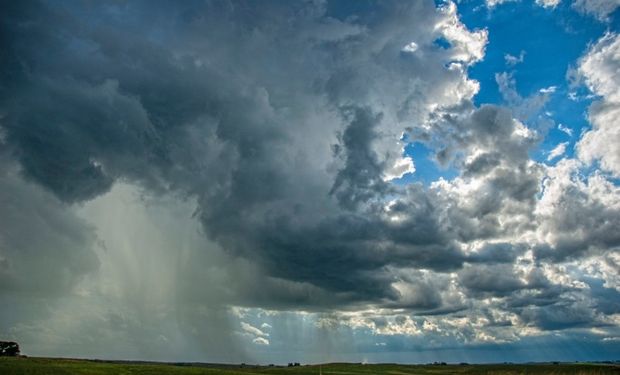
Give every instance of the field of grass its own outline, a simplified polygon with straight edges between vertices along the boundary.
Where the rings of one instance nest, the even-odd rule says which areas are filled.
[[[0,359],[0,374],[5,375],[21,374],[38,375],[63,375],[67,374],[90,375],[149,375],[162,374],[185,375],[219,374],[224,375],[263,374],[284,375],[319,375],[319,366],[314,365],[294,367],[241,366],[225,365],[187,364],[133,363],[108,362],[83,360],[39,358],[15,358],[5,357]],[[614,365],[578,363],[572,364],[482,365],[406,365],[384,364],[363,365],[359,364],[328,364],[320,366],[321,374],[330,375],[357,375],[384,374],[388,375],[427,374],[496,374],[501,375],[516,374],[573,374],[577,375],[620,374],[620,366]]]

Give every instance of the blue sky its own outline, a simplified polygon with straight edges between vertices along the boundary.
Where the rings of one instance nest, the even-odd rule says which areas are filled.
[[[423,363],[435,361],[468,362],[607,360],[620,357],[620,101],[620,12],[617,0],[462,1],[174,2],[86,2],[33,0],[1,4],[0,32],[0,162],[0,338],[19,342],[26,355],[176,361],[269,363],[347,361]]]
[[[614,11],[607,22],[602,22],[596,18],[579,12],[566,1],[552,8],[545,8],[532,1],[510,1],[491,7],[486,6],[485,1],[462,1],[457,4],[461,20],[469,29],[487,29],[489,36],[484,59],[469,69],[469,76],[480,83],[480,92],[473,98],[476,105],[491,104],[511,106],[501,94],[495,74],[508,73],[515,80],[517,93],[523,98],[538,94],[541,89],[556,88],[543,107],[524,121],[530,127],[543,126],[544,140],[532,153],[535,160],[554,164],[560,157],[547,161],[548,155],[559,143],[568,142],[565,154],[571,158],[574,154],[574,147],[580,133],[591,126],[587,120],[587,110],[593,98],[587,88],[571,82],[569,74],[575,67],[578,59],[590,45],[606,32],[617,30],[620,20],[619,11]],[[451,179],[457,175],[456,171],[448,167],[439,167],[433,160],[433,154],[422,142],[406,146],[405,154],[412,157],[418,167],[416,173],[403,177],[402,182],[419,181],[428,184],[440,177]],[[549,123],[539,124],[540,118],[546,119]],[[568,130],[571,135],[559,129],[559,125]],[[577,95],[571,100],[570,93]],[[511,56],[515,61],[509,62]]]

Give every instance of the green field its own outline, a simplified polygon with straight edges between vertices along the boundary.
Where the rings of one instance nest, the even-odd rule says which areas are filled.
[[[201,374],[262,374],[317,375],[320,371],[326,375],[384,374],[395,375],[418,374],[551,374],[620,374],[620,366],[614,365],[578,363],[574,364],[480,365],[406,365],[384,364],[363,365],[359,364],[332,364],[294,367],[267,367],[220,365],[184,364],[134,363],[103,362],[98,361],[40,358],[7,358],[0,358],[0,374],[5,375],[20,374],[39,375],[73,374],[96,375],[126,375],[141,374],[145,375],[164,374],[188,375]]]

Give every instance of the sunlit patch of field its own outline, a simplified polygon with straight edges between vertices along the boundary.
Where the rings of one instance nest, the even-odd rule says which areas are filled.
[[[226,365],[190,364],[128,363],[65,359],[35,358],[7,358],[0,358],[0,374],[5,375],[21,374],[36,375],[58,375],[62,374],[91,375],[146,375],[165,374],[182,375],[215,374],[232,375],[257,374],[316,375],[320,373],[327,375],[355,375],[359,374],[368,375],[373,374],[400,375],[461,374],[516,375],[527,374],[563,374],[586,375],[620,374],[620,366],[616,365],[579,363],[573,364],[534,364],[470,365],[412,365],[378,364],[369,365],[355,364],[333,364],[292,367],[244,366]]]

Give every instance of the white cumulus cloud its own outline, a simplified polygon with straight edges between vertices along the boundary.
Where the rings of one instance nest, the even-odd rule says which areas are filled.
[[[568,142],[564,142],[559,144],[556,147],[550,151],[547,160],[550,161],[562,155],[565,153]]]
[[[620,0],[575,0],[572,6],[580,12],[591,15],[602,21],[609,21],[609,15],[615,11],[620,5]]]
[[[618,121],[620,114],[620,35],[613,33],[608,33],[599,39],[580,60],[578,73],[587,87],[600,98],[589,107],[589,119],[593,128],[585,133],[577,145],[578,154],[581,160],[589,164],[598,159],[603,170],[611,172],[616,177],[620,176],[620,127]]]

